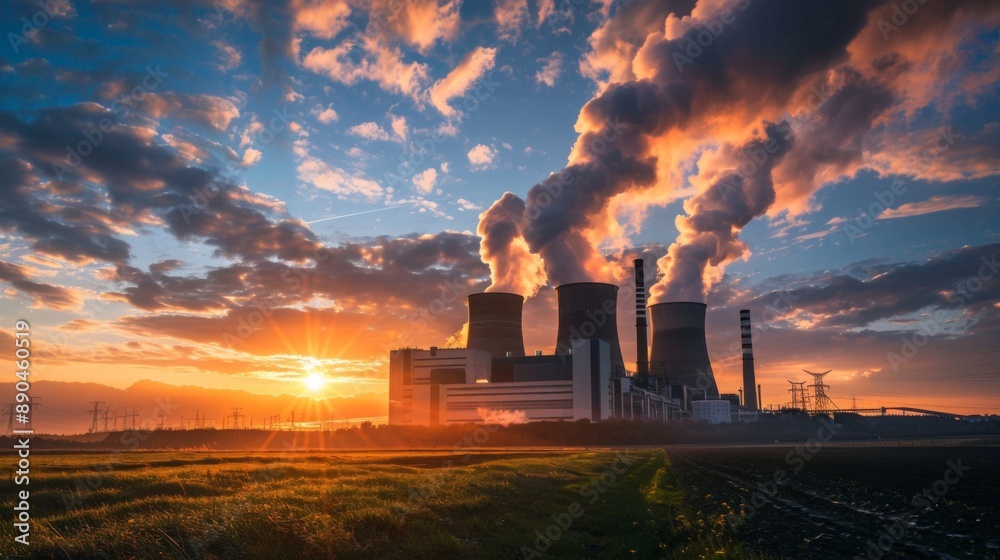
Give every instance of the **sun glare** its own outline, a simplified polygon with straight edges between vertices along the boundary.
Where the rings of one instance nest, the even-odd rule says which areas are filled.
[[[312,373],[305,377],[303,381],[305,385],[309,390],[314,391],[318,391],[322,389],[326,382],[325,377],[320,373]]]

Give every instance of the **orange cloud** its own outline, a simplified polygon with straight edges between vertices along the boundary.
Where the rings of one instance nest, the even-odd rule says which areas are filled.
[[[457,116],[458,112],[447,103],[451,100],[465,95],[486,72],[494,67],[496,52],[495,48],[478,47],[471,52],[443,79],[435,83],[428,93],[431,104],[440,112],[447,117]]]
[[[991,201],[987,197],[972,195],[938,195],[924,201],[907,203],[893,209],[887,209],[879,215],[876,219],[894,219],[922,215],[955,209],[972,208],[979,207]]]

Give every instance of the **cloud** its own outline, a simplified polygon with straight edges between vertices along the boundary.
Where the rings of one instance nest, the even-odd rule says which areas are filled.
[[[514,42],[518,39],[521,29],[528,18],[528,5],[527,0],[493,0],[494,17],[497,23],[497,35],[502,39]]]
[[[299,306],[317,300],[337,301],[330,312],[370,313],[376,305],[385,319],[406,317],[440,296],[442,290],[475,291],[481,283],[487,267],[478,259],[478,237],[467,233],[443,232],[431,234],[352,240],[314,250],[308,260],[298,263],[261,260],[236,263],[211,268],[199,275],[182,274],[170,266],[151,265],[148,272],[125,266],[112,269],[102,278],[123,286],[107,295],[143,310],[195,313],[202,319],[234,314],[233,321],[238,322],[241,315],[236,311],[265,306],[269,309]],[[456,308],[448,310],[459,318],[464,311],[462,304],[452,295],[448,299]],[[441,333],[451,334],[452,326],[441,326]],[[213,340],[221,340],[222,332],[215,332]]]
[[[793,287],[784,291],[784,296],[794,302],[795,311],[808,313],[818,328],[858,328],[901,317],[929,308],[958,311],[969,316],[988,311],[994,301],[1000,300],[1000,283],[995,281],[1000,265],[1000,243],[941,252],[924,262],[916,263],[872,264],[849,265],[838,271],[820,274],[801,287]],[[760,295],[754,305],[771,300],[781,294],[777,290]]]
[[[484,169],[491,166],[497,154],[496,149],[482,144],[477,144],[467,153],[467,157],[474,170],[475,169]]]
[[[457,198],[456,203],[461,211],[475,211],[483,209],[478,205],[470,201],[463,198]]]
[[[394,136],[397,141],[404,142],[408,137],[409,130],[406,117],[393,115],[391,117],[391,126]]]
[[[669,14],[675,14],[679,17],[689,15],[694,7],[696,0],[675,0],[655,2],[649,2],[641,0],[631,0],[621,4],[616,10],[614,17],[605,19],[587,40],[590,50],[586,52],[580,62],[580,73],[604,87],[608,84],[625,82],[636,79],[631,67],[635,55],[651,33],[663,31],[664,22]]]
[[[390,141],[390,135],[376,123],[372,122],[366,122],[350,127],[347,132],[352,135],[359,136],[368,140],[375,141]]]
[[[258,150],[252,148],[248,148],[244,153],[242,160],[243,164],[248,166],[252,165],[256,163],[260,160],[262,156],[262,152]]]
[[[419,102],[419,96],[428,78],[428,65],[416,62],[404,62],[402,50],[380,43],[376,38],[365,36],[355,39],[346,39],[334,48],[328,49],[317,47],[311,50],[303,60],[304,67],[316,73],[325,75],[333,81],[347,85],[352,85],[362,80],[374,81],[385,91],[405,95]]]
[[[258,258],[277,256],[299,259],[317,246],[311,232],[275,217],[281,207],[235,184],[217,171],[200,167],[165,142],[157,142],[157,132],[147,127],[120,124],[114,112],[92,102],[65,108],[40,110],[32,122],[23,122],[13,115],[0,113],[0,134],[7,142],[0,156],[0,229],[18,234],[36,254],[70,263],[105,262],[124,265],[132,258],[131,247],[120,235],[134,235],[137,227],[161,227],[180,241],[198,240],[215,247],[220,256]],[[100,148],[74,162],[69,160],[65,147],[79,145],[81,130],[99,129],[103,131]],[[240,162],[234,151],[227,149],[227,157]],[[177,129],[178,137],[195,140]],[[211,143],[202,142],[206,152]]]
[[[755,216],[792,216],[816,210],[813,194],[820,188],[874,165],[872,147],[879,138],[908,147],[906,121],[892,109],[909,104],[907,85],[950,84],[976,73],[979,85],[991,71],[980,65],[945,64],[948,79],[936,82],[917,69],[935,65],[941,50],[920,48],[922,34],[944,33],[951,43],[943,52],[956,55],[964,47],[980,48],[982,23],[1000,17],[996,4],[977,0],[935,5],[938,22],[905,28],[909,39],[898,45],[869,39],[879,30],[870,4],[861,2],[833,5],[782,1],[761,3],[626,2],[590,37],[592,51],[580,69],[599,82],[599,92],[581,110],[574,128],[580,133],[565,169],[528,190],[523,235],[532,252],[541,254],[550,282],[612,281],[621,273],[602,258],[601,251],[628,243],[628,236],[640,230],[649,206],[664,206],[695,191],[700,198],[685,205],[681,234],[661,268],[668,271],[663,282],[650,289],[654,299],[680,292],[691,298],[707,292],[733,258],[747,258],[749,247],[738,238],[742,227]],[[778,125],[788,129],[789,148],[779,157],[758,143],[768,128]],[[712,187],[728,176],[737,178],[731,196],[713,200]],[[723,15],[729,21],[707,46],[691,47]],[[968,168],[987,170],[992,136],[977,142],[980,164]],[[947,97],[946,88],[934,86],[934,99]],[[753,144],[753,156],[732,151]],[[971,150],[951,149],[940,159]],[[898,47],[905,47],[905,56],[890,56]],[[878,11],[892,12],[887,2]]]
[[[434,189],[437,179],[437,171],[433,168],[429,168],[424,171],[415,175],[413,179],[413,182],[416,187],[417,191],[423,194],[430,194]]]
[[[399,2],[395,0],[376,0],[364,4],[369,10],[369,22],[369,32],[373,31],[384,36],[383,40],[390,41],[398,39],[415,48],[422,54],[426,54],[436,43],[455,40],[461,27],[460,9],[461,0],[413,0],[405,2]]]
[[[551,16],[555,15],[556,11],[555,0],[539,0],[537,12],[537,26],[541,26]]]
[[[316,106],[311,112],[322,124],[329,124],[338,120],[339,120],[339,116],[331,106],[324,108],[321,106]]]
[[[435,83],[428,93],[430,103],[444,115],[450,117],[457,115],[457,111],[448,104],[450,100],[465,95],[487,71],[493,68],[495,63],[496,48],[478,47],[471,52],[443,79]]]
[[[348,18],[352,12],[347,0],[292,0],[291,5],[294,15],[296,29],[305,31],[319,38],[330,40],[350,25]]]
[[[353,174],[341,168],[331,165],[313,155],[305,155],[297,167],[297,172],[299,179],[317,188],[333,193],[343,199],[358,199],[372,202],[380,200],[385,196],[385,189],[377,182],[359,175]]]
[[[158,119],[166,117],[174,117],[196,123],[222,132],[226,131],[232,121],[240,116],[239,110],[233,102],[221,97],[203,94],[187,94],[172,92],[167,92],[160,94],[153,92],[148,92],[139,99],[137,104],[140,111]]]
[[[887,209],[879,215],[876,219],[894,219],[922,215],[956,209],[981,207],[989,203],[990,199],[984,196],[970,195],[936,195],[925,201],[906,203],[895,209]]]
[[[31,280],[32,270],[27,267],[0,260],[0,281],[6,282],[18,291],[33,300],[34,307],[58,310],[70,310],[78,308],[82,300],[76,292],[70,289],[37,282]]]
[[[563,55],[558,52],[554,52],[548,57],[537,60],[540,62],[544,62],[544,66],[535,74],[535,82],[540,85],[544,84],[549,87],[554,87],[562,71]]]
[[[221,61],[218,67],[221,72],[227,72],[239,67],[242,62],[242,55],[238,49],[231,45],[221,40],[217,40],[210,43],[219,51]]]

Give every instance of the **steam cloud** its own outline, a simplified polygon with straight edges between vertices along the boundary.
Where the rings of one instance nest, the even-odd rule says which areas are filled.
[[[481,215],[476,233],[481,237],[480,252],[483,262],[490,266],[492,282],[486,291],[518,293],[526,297],[534,296],[547,281],[540,257],[532,253],[523,238],[522,226],[524,222],[525,202],[512,193],[507,192]]]
[[[649,22],[627,18],[638,10],[623,7],[593,36],[588,71],[630,68],[630,72],[610,72],[617,83],[602,84],[600,93],[583,107],[575,127],[581,132],[564,169],[531,188],[524,202],[508,192],[481,217],[482,254],[491,267],[494,288],[532,295],[543,282],[538,257],[547,280],[555,284],[589,280],[607,281],[616,275],[600,251],[640,227],[648,208],[686,197],[685,214],[675,219],[679,236],[659,264],[665,275],[651,290],[651,301],[678,300],[701,301],[729,262],[750,254],[739,233],[751,219],[766,215],[774,220],[813,210],[811,196],[820,187],[872,165],[865,143],[904,142],[912,136],[900,114],[911,113],[948,94],[962,65],[941,65],[932,61],[963,56],[961,48],[978,37],[968,29],[1000,21],[1000,4],[981,0],[923,4],[902,23],[889,1],[865,0],[820,3],[783,0],[765,2],[701,0],[692,9],[688,1],[674,4],[684,15],[671,14],[653,33],[647,33]],[[980,88],[987,70],[961,83]]]
[[[523,411],[500,410],[490,409],[483,407],[478,407],[477,412],[483,420],[485,424],[492,425],[500,425],[505,427],[511,424],[520,424],[528,422],[527,414]]]

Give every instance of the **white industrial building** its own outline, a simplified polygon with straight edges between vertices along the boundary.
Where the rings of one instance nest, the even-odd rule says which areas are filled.
[[[604,420],[612,417],[611,348],[607,341],[596,339],[575,340],[572,352],[564,355],[491,358],[490,352],[474,349],[399,349],[390,352],[389,423],[397,425],[440,425],[457,423],[482,422],[488,413],[522,412],[528,421],[547,420]]]
[[[712,424],[731,423],[731,404],[728,400],[716,399],[700,400],[691,401],[691,417],[693,421],[706,421]]]

